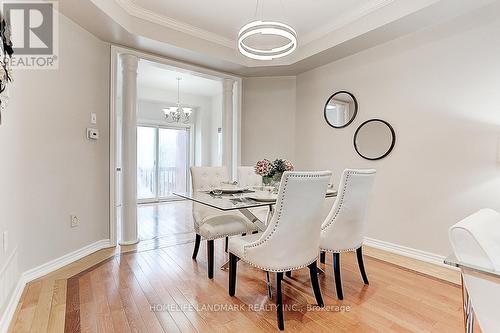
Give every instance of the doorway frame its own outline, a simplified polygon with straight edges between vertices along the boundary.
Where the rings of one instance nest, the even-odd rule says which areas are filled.
[[[173,68],[179,71],[221,81],[225,79],[231,79],[235,81],[236,85],[235,92],[235,98],[236,102],[233,106],[233,126],[231,130],[233,134],[233,140],[237,140],[233,147],[232,164],[229,171],[233,179],[236,175],[236,167],[241,164],[241,119],[242,97],[242,77],[228,73],[211,69],[169,58],[112,44],[110,47],[110,85],[109,89],[110,103],[109,128],[109,225],[109,238],[111,246],[117,246],[117,233],[116,194],[117,173],[116,166],[116,128],[117,118],[116,101],[118,89],[116,80],[118,71],[117,64],[118,55],[125,53],[135,55],[140,59],[150,61]]]

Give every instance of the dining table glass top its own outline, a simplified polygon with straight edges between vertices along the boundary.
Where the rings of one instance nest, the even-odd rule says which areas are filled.
[[[238,210],[245,209],[270,206],[276,204],[277,194],[273,194],[266,190],[261,190],[258,188],[249,189],[242,192],[234,193],[223,193],[219,195],[215,195],[209,191],[202,190],[185,192],[174,192],[173,194],[179,197],[224,211]],[[331,189],[326,192],[326,197],[334,197],[338,194],[336,191]],[[266,198],[266,201],[259,201],[251,198],[256,196]]]
[[[460,261],[454,254],[451,255],[445,258],[444,263],[447,265],[465,270],[471,271],[488,275],[492,276],[496,278],[500,278],[500,271],[496,270],[493,268],[483,267]]]

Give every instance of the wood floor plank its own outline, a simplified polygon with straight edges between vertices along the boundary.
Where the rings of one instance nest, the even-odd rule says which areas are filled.
[[[139,260],[139,254],[132,254],[127,257],[130,267],[133,267],[133,272],[135,277],[144,293],[144,295],[147,299],[150,306],[155,307],[162,304],[161,294],[160,296],[156,290],[150,282],[149,277],[151,273],[148,265],[143,262]],[[151,310],[154,314],[165,331],[179,332],[179,329],[171,315],[168,311],[155,311]]]
[[[49,316],[47,332],[54,333],[64,332],[65,315],[66,307],[66,299],[67,283],[65,279],[54,280],[54,286],[52,298],[52,304]]]

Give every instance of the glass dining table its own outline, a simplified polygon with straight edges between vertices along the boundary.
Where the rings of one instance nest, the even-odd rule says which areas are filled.
[[[209,191],[202,190],[185,192],[174,192],[173,194],[177,196],[224,212],[231,211],[238,211],[252,222],[255,223],[260,231],[264,231],[269,223],[274,211],[273,207],[276,203],[277,198],[277,194],[272,194],[266,190],[259,189],[259,187],[255,187],[255,188],[236,193],[224,193],[217,196]],[[258,208],[260,207],[268,207],[268,212],[266,221],[262,221],[249,209]],[[337,197],[337,190],[329,189],[326,193],[326,197]],[[253,199],[257,194],[264,194],[265,200],[259,200]]]
[[[210,191],[202,190],[198,190],[186,192],[174,192],[173,194],[181,198],[219,210],[223,212],[232,211],[238,211],[253,223],[256,224],[259,231],[265,231],[270,222],[274,212],[273,206],[276,204],[277,194],[273,194],[265,188],[259,187],[255,187],[251,189],[236,193],[224,193],[216,195]],[[258,218],[251,210],[260,207],[268,207],[268,212],[265,221]],[[268,297],[272,299],[271,283],[268,271],[266,274],[266,281],[268,292]],[[333,189],[328,189],[325,198],[337,197],[337,191]],[[253,199],[252,197],[257,197],[261,194],[265,197],[265,201]],[[229,265],[229,259],[221,268],[221,270],[227,270]],[[322,272],[320,268],[318,272]]]
[[[477,266],[468,263],[462,262],[453,254],[445,258],[444,263],[449,266],[460,269],[461,273],[462,295],[464,319],[464,331],[467,333],[474,333],[474,309],[473,309],[469,293],[464,282],[464,274],[472,275],[478,278],[490,280],[491,279],[497,283],[500,281],[500,272],[493,269]]]

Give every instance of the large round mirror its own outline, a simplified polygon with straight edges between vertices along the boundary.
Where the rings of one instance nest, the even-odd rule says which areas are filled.
[[[355,133],[354,140],[354,146],[358,154],[362,157],[369,160],[378,160],[384,158],[391,152],[394,147],[396,138],[395,137],[395,132],[391,125],[384,120],[376,119],[372,119],[365,122],[359,126]]]
[[[324,108],[324,116],[327,123],[331,126],[335,128],[342,128],[347,126],[353,121],[356,116],[358,109],[358,104],[356,99],[351,93],[344,91],[339,91],[332,95],[327,101]]]

